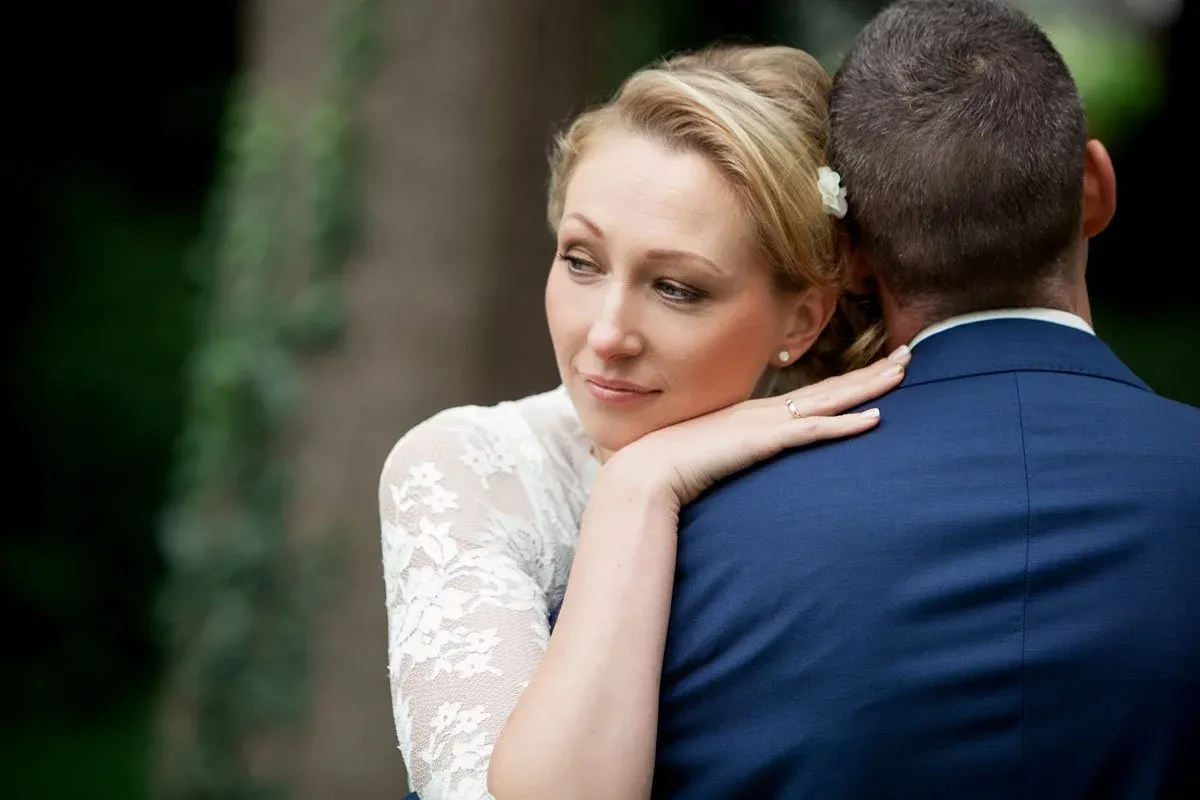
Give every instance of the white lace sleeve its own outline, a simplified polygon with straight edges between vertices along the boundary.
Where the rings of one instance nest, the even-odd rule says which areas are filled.
[[[488,760],[496,738],[543,654],[548,638],[546,586],[550,579],[539,566],[550,562],[517,467],[521,443],[496,436],[492,425],[482,424],[477,409],[455,409],[438,415],[414,429],[397,444],[384,464],[379,490],[389,641],[389,668],[395,725],[413,789],[425,800],[473,800],[490,797],[486,789]]]

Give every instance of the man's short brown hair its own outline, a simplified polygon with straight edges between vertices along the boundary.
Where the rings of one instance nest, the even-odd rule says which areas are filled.
[[[880,278],[901,301],[930,306],[943,315],[998,307],[1038,305],[1039,295],[1061,275],[1080,231],[1086,124],[1081,98],[1064,62],[1042,30],[1023,13],[998,0],[900,0],[878,15],[860,34],[836,76],[831,95],[831,164],[841,173],[849,195],[848,227]]]

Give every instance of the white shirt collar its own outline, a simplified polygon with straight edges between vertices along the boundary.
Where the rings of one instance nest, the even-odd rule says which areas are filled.
[[[956,327],[977,322],[1002,319],[1024,319],[1035,320],[1063,325],[1094,335],[1094,330],[1084,319],[1072,313],[1056,309],[1040,308],[1010,308],[968,313],[943,320],[927,327],[917,334],[909,344],[910,348],[932,336]]]

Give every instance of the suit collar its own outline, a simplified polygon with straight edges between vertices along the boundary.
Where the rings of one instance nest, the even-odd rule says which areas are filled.
[[[963,314],[934,323],[917,334],[909,344],[914,348],[922,341],[936,334],[964,325],[984,321],[1009,318],[1038,320],[1060,324],[1094,334],[1091,325],[1076,314],[1058,309],[1034,307],[1018,308],[994,309]]]
[[[1021,371],[1042,371],[1086,375],[1124,383],[1146,391],[1151,391],[1101,340],[1086,332],[1051,322],[1029,319],[1006,318],[975,322],[943,331],[925,340],[913,352],[913,357],[906,371],[905,386],[979,375]]]

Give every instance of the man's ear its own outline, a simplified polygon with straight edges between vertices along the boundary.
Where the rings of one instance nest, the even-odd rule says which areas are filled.
[[[874,290],[874,277],[863,249],[854,243],[852,235],[845,228],[839,227],[837,243],[837,250],[838,256],[847,266],[848,289],[852,294],[871,294]]]
[[[1082,214],[1082,233],[1085,238],[1091,238],[1103,231],[1110,223],[1116,211],[1116,183],[1115,174],[1111,160],[1104,146],[1097,140],[1089,140],[1085,149]]]

